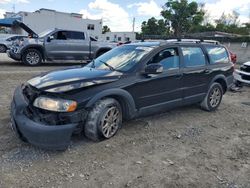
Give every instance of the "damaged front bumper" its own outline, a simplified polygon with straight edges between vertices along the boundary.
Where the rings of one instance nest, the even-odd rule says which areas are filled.
[[[68,117],[63,119],[67,119],[66,123],[56,124],[55,125],[51,124],[47,124],[46,121],[40,121],[35,117],[33,118],[32,116],[37,116],[34,114],[27,114],[27,110],[29,107],[29,103],[23,94],[21,86],[15,90],[13,100],[11,104],[11,112],[12,128],[18,136],[21,139],[41,148],[50,149],[63,150],[67,148],[70,142],[71,137],[74,131],[79,130],[79,125],[83,123],[87,113],[86,111],[75,112],[70,114],[71,115],[65,114]],[[51,118],[55,118],[52,115]],[[46,117],[47,120],[49,117]]]

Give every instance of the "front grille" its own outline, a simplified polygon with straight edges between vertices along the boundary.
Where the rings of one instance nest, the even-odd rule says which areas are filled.
[[[243,80],[247,80],[250,81],[250,76],[246,75],[241,75]]]
[[[250,74],[250,66],[249,66],[244,65],[240,67],[240,70],[245,72],[249,72]]]
[[[30,106],[27,107],[24,112],[26,116],[36,122],[45,124],[46,125],[62,125],[66,124],[77,123],[82,124],[85,120],[87,115],[87,111],[83,109],[75,112],[70,113],[66,113],[52,112],[40,109],[37,108],[30,105]]]
[[[30,103],[24,111],[25,115],[30,119],[36,122],[45,124],[46,125],[62,125],[66,124],[77,123],[82,124],[85,120],[87,115],[87,111],[83,109],[75,112],[69,113],[65,113],[53,112],[37,108],[33,106],[33,103],[36,98],[41,95],[41,92],[39,91],[35,88],[30,85],[23,85],[22,87],[24,98]]]

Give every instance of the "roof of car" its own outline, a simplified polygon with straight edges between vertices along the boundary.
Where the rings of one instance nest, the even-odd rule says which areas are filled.
[[[142,46],[151,47],[160,46],[161,43],[159,42],[139,42],[135,43],[126,44],[129,45],[138,46]]]

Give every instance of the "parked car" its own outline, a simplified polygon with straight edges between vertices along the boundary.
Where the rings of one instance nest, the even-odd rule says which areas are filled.
[[[96,141],[110,138],[115,135],[122,125],[123,121],[139,117],[162,112],[175,107],[198,103],[203,110],[212,111],[216,110],[220,105],[223,95],[233,83],[233,64],[230,60],[228,51],[224,46],[202,42],[198,43],[194,42],[145,42],[119,46],[104,54],[91,62],[87,66],[70,68],[51,72],[37,76],[16,88],[11,106],[12,127],[21,139],[37,146],[49,149],[66,149],[73,133],[83,132],[90,139]]]
[[[2,36],[0,36],[0,53],[6,53],[6,51],[10,48],[14,41],[18,40],[18,41],[22,40],[22,39],[27,37],[28,36],[18,35],[6,34],[2,34]]]
[[[23,41],[20,45],[16,44],[7,52],[10,57],[15,60],[20,60],[27,65],[34,66],[41,64],[43,61],[50,60],[90,60],[99,56],[113,48],[111,44],[106,43],[97,41],[91,37],[85,32],[56,29],[46,31],[38,35],[27,26],[21,22],[17,22],[19,25],[21,27],[29,33],[32,37]]]
[[[250,85],[250,61],[245,63],[241,66],[240,65],[240,69],[236,69],[234,73],[234,77],[236,81],[236,85],[240,86],[244,84]]]

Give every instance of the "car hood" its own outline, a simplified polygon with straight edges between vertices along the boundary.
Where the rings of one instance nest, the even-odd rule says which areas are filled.
[[[18,26],[22,28],[24,30],[33,38],[37,38],[38,36],[38,34],[36,33],[30,28],[28,26],[22,22],[18,20],[15,20],[14,23],[14,25]]]
[[[122,75],[122,73],[116,71],[104,70],[99,70],[88,67],[73,67],[75,68],[70,68],[51,72],[35,77],[28,81],[28,84],[40,90],[54,93],[65,92],[70,91],[76,89],[89,87],[95,85],[103,84],[113,82],[119,79]]]

